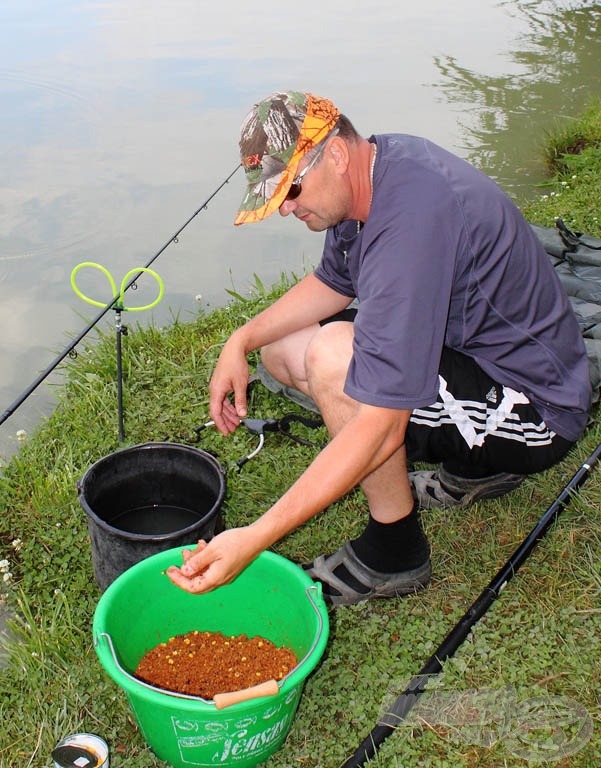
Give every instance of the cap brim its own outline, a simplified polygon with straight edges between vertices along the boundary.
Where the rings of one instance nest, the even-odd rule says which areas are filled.
[[[246,193],[234,222],[235,225],[258,222],[263,220],[277,211],[285,200],[291,185],[296,177],[299,164],[306,151],[302,153],[295,152],[292,159],[283,171],[275,176],[255,184],[249,185]]]

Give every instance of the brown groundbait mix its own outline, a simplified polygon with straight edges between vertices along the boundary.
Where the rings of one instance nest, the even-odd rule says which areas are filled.
[[[205,631],[195,631],[176,636],[148,651],[141,660],[135,673],[138,678],[152,685],[175,692],[199,696],[206,699],[213,699],[215,694],[244,689],[272,679],[280,680],[294,668],[298,661],[293,651],[287,648],[279,648],[267,639],[260,637],[249,638],[245,635],[231,636]]]

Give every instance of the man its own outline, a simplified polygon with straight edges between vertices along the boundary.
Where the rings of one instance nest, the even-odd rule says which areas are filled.
[[[250,526],[226,531],[186,555],[184,565],[168,572],[174,583],[192,592],[204,592],[232,579],[261,552],[360,483],[370,508],[365,532],[332,555],[318,557],[308,572],[323,583],[324,596],[336,605],[349,605],[369,598],[408,594],[426,585],[430,577],[429,545],[421,526],[418,507],[460,506],[500,495],[518,486],[525,476],[558,463],[583,432],[590,403],[588,364],[578,325],[543,248],[515,206],[492,181],[464,161],[422,138],[396,134],[361,137],[331,101],[302,92],[276,93],[255,105],[242,126],[240,147],[249,188],[235,224],[259,221],[275,212],[294,216],[314,232],[326,231],[323,255],[317,269],[290,289],[282,298],[236,331],[225,344],[210,383],[210,414],[223,435],[233,432],[246,414],[247,354],[260,347],[265,369],[277,386],[302,393],[318,406],[332,439],[290,489]],[[407,460],[440,464],[434,472],[408,472]],[[347,309],[356,298],[358,310]]]

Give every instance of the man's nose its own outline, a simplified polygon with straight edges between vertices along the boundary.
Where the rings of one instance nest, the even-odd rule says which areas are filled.
[[[287,216],[295,210],[296,206],[296,201],[287,199],[279,206],[279,212],[281,216]]]

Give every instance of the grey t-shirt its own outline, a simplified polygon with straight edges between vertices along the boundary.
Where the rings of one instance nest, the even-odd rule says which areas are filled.
[[[439,364],[443,345],[472,357],[494,380],[526,394],[550,427],[567,440],[577,440],[585,427],[590,401],[589,367],[581,334],[568,300],[545,251],[518,209],[492,180],[466,162],[425,139],[401,134],[371,136],[377,145],[372,206],[367,222],[358,234],[356,221],[346,221],[328,230],[322,258],[314,274],[338,293],[360,300],[355,325],[354,351],[345,386],[346,393],[361,402],[389,408],[412,409],[433,403],[437,397]]]

